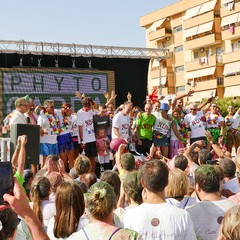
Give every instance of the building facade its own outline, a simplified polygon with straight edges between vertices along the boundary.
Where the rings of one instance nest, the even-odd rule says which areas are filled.
[[[146,46],[150,48],[168,48],[170,52],[166,59],[150,60],[148,79],[148,90],[150,93],[154,86],[160,87],[160,92],[164,95],[174,94],[179,95],[188,92],[190,88],[195,90],[195,95],[188,100],[193,101],[200,101],[211,96],[217,96],[221,98],[232,96],[240,96],[240,0],[198,0],[194,1],[186,0],[181,1],[141,17],[140,21],[140,25],[146,29]]]

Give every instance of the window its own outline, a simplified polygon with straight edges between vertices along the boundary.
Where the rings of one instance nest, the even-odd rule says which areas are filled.
[[[179,72],[184,71],[184,65],[180,65],[182,66],[179,66],[175,68],[175,72]]]
[[[194,60],[199,58],[198,52],[194,52],[193,55]]]
[[[185,91],[185,86],[178,86],[180,87],[176,87],[176,92],[181,92]]]
[[[162,47],[164,48],[168,47],[167,46],[166,42],[162,42]]]
[[[179,46],[178,46],[174,48],[174,52],[179,52],[183,51],[183,45]]]
[[[182,25],[180,25],[178,26],[173,28],[173,33],[176,33],[182,31]]]
[[[232,45],[232,52],[239,51],[240,47],[240,39],[239,41],[233,42]]]

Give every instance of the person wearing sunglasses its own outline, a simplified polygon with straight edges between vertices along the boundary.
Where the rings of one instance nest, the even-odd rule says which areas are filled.
[[[205,120],[204,113],[205,115],[204,110],[198,110],[198,106],[196,103],[192,103],[190,106],[190,113],[189,113],[184,117],[184,121],[187,126],[189,126],[190,130],[190,145],[195,142],[199,140],[204,140],[206,143],[205,130],[205,125],[204,118]]]

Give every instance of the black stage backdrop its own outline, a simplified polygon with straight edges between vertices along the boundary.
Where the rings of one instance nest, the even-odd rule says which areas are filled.
[[[93,69],[104,70],[111,70],[115,72],[115,88],[117,96],[116,101],[116,105],[118,106],[128,99],[126,97],[128,92],[131,92],[134,106],[138,106],[143,107],[143,103],[146,97],[147,91],[147,82],[149,59],[140,59],[118,58],[107,58],[85,57],[78,57],[74,58],[70,56],[62,56],[44,55],[40,56],[36,55],[8,54],[0,53],[0,67],[4,68],[19,67],[20,59],[22,58],[23,67],[32,67],[36,68],[38,64],[38,59],[42,58],[41,59],[41,66],[49,68],[55,68],[56,60],[58,60],[59,68],[72,68],[73,60],[75,60],[76,69],[89,69],[89,61]]]

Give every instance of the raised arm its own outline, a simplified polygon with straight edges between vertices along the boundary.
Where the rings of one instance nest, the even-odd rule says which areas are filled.
[[[175,108],[177,104],[177,102],[178,100],[188,96],[191,96],[194,92],[194,90],[189,90],[189,92],[185,94],[177,96],[178,97],[175,97],[172,103],[172,109],[176,109]]]
[[[3,197],[5,201],[9,203],[10,207],[19,215],[24,219],[28,227],[33,240],[40,240],[38,239],[45,240],[49,240],[49,238],[46,233],[42,225],[36,215],[32,210],[24,193],[21,187],[16,178],[14,180],[14,187],[13,192],[14,196],[13,196],[9,194],[5,194]]]

